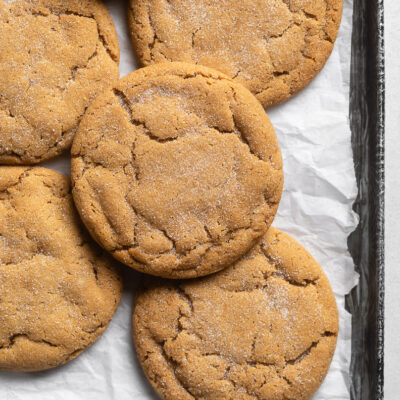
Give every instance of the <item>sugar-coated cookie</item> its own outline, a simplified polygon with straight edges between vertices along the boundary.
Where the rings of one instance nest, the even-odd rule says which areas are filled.
[[[10,167],[4,166],[0,168],[0,370],[17,371],[36,371],[58,366],[76,357],[96,340],[106,329],[119,303],[122,292],[122,285],[116,269],[116,261],[90,240],[80,221],[74,207],[68,179],[59,173],[43,168]]]
[[[288,99],[307,85],[323,67],[332,50],[337,34],[341,18],[343,0],[168,0],[130,0],[129,16],[131,36],[141,62],[145,65],[168,61],[180,61],[199,64],[217,69],[244,85],[255,94],[264,107],[269,107]]]
[[[99,0],[0,0],[0,164],[33,164],[54,157],[70,147],[72,139],[82,115],[92,99],[119,78],[119,49],[115,28],[105,5]]]
[[[248,90],[216,71],[205,67],[182,63],[163,63],[138,70],[121,79],[114,87],[97,97],[83,118],[73,144],[71,165],[74,199],[83,220],[93,237],[119,260],[142,272],[170,278],[189,278],[206,275],[226,267],[247,252],[266,231],[275,216],[282,191],[283,178],[281,155],[274,130],[261,105]]]
[[[188,281],[157,281],[138,294],[135,304],[133,318],[133,334],[139,360],[146,375],[157,392],[165,400],[288,400],[309,400],[325,378],[335,349],[338,331],[338,316],[334,295],[325,274],[310,254],[293,239],[272,227],[258,245],[237,263],[218,273],[205,278]]]

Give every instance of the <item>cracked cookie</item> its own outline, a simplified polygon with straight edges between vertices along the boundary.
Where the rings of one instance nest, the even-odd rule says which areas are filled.
[[[33,164],[54,157],[69,148],[81,117],[94,97],[108,87],[119,78],[119,50],[117,38],[113,23],[104,4],[99,0],[0,0],[0,115],[0,164]]]
[[[2,166],[0,170],[0,369],[12,371],[36,371],[58,366],[76,357],[96,340],[104,332],[118,305],[122,294],[122,284],[115,268],[116,262],[90,240],[81,223],[74,207],[68,179],[59,173],[43,168],[10,167]]]
[[[323,67],[333,48],[341,18],[343,0],[221,0],[217,1],[201,0],[131,0],[129,14],[131,35],[138,55],[143,65],[168,61],[180,61],[204,65],[221,71],[236,81],[246,86],[266,108],[288,99],[310,83]]]
[[[320,267],[308,252],[289,236],[272,227],[258,244],[241,260],[223,271],[205,278],[189,281],[155,281],[137,295],[133,315],[133,334],[138,357],[146,375],[157,392],[164,400],[237,400],[309,400],[322,382],[329,368],[336,344],[338,329],[338,317],[335,298],[327,278]]]
[[[71,167],[74,200],[83,220],[93,237],[120,261],[142,272],[170,278],[189,278],[206,275],[224,268],[245,254],[266,231],[274,218],[281,195],[283,179],[281,155],[273,127],[260,104],[248,90],[216,71],[204,67],[182,63],[164,63],[137,70],[119,81],[114,88],[103,93],[91,104],[81,123],[73,143]]]

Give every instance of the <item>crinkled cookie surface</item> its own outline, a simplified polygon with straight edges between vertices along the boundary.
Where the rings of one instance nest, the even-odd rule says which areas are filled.
[[[165,400],[307,400],[311,398],[326,376],[335,349],[338,331],[338,315],[334,296],[328,281],[321,268],[305,249],[287,235],[271,228],[259,244],[237,263],[221,272],[199,280],[189,281],[166,281],[153,284],[137,295],[133,315],[133,334],[138,356],[147,377],[160,396]]]
[[[83,227],[74,208],[68,179],[60,174],[43,168],[9,167],[2,166],[0,170],[0,369],[14,371],[29,371],[42,370],[60,365],[76,357],[89,346],[104,332],[118,305],[122,294],[122,285],[116,269],[116,262],[94,243],[90,239]]]
[[[113,23],[104,4],[98,0],[34,0],[8,1],[0,0],[0,164],[33,164],[55,156],[69,148],[81,117],[89,104],[97,94],[108,87],[119,78],[119,50],[117,38]]]
[[[205,275],[224,268],[247,252],[266,231],[275,216],[282,191],[283,178],[281,155],[274,130],[261,105],[247,90],[216,71],[203,67],[181,63],[164,63],[138,70],[120,80],[113,90],[106,91],[92,103],[81,123],[72,148],[72,175],[74,199],[82,218],[93,237],[119,260],[140,271],[169,278],[188,278]]]
[[[286,100],[303,88],[317,75],[324,65],[332,50],[340,24],[343,0],[155,0],[131,0],[130,11],[130,21],[131,35],[139,57],[144,65],[168,61],[180,61],[204,65],[221,71],[242,84],[255,94],[265,108]]]

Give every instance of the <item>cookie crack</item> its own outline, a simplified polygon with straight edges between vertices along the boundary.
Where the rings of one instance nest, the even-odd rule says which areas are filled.
[[[86,330],[82,329],[82,331],[88,334],[93,335],[97,334],[97,331],[103,329],[105,326],[103,322],[102,322],[93,328],[89,330]]]
[[[230,113],[231,111],[231,116],[234,127],[234,132],[244,144],[246,144],[250,153],[260,161],[265,162],[267,161],[265,160],[264,160],[253,151],[248,140],[239,128],[236,121],[235,114],[232,109],[232,105],[230,104],[229,103]],[[231,85],[230,88],[232,92],[233,99],[235,100],[236,104],[239,104],[236,91]]]
[[[316,63],[316,59],[313,57],[306,54],[306,48],[305,48],[301,50],[301,54],[304,59],[306,59],[310,60],[315,63]]]
[[[280,38],[285,35],[288,31],[296,25],[298,25],[296,22],[292,20],[288,25],[281,33],[273,35],[271,35],[268,37],[264,36],[264,41],[265,39],[266,44],[268,44],[269,40],[272,39]]]
[[[240,67],[234,75],[233,75],[231,79],[233,80],[237,78],[242,71],[242,70]]]
[[[117,63],[119,58],[113,53],[108,45],[106,40],[104,36],[101,32],[99,24],[97,20],[93,14],[86,15],[76,12],[68,10],[61,12],[55,12],[50,10],[48,14],[40,11],[27,13],[36,17],[47,17],[51,15],[56,16],[60,18],[63,15],[73,15],[81,18],[85,18],[93,20],[96,24],[99,42],[101,43],[106,52],[113,61]]]
[[[179,294],[188,304],[190,308],[191,312],[194,312],[194,307],[193,302],[190,296],[185,290],[182,286],[182,283],[181,285],[177,285],[176,287]]]
[[[9,339],[8,345],[0,346],[0,350],[11,350],[16,344],[19,338],[23,338],[33,343],[42,344],[46,345],[53,348],[62,349],[66,348],[62,345],[58,345],[53,343],[48,340],[44,339],[36,340],[38,339],[33,339],[27,334],[13,334]],[[86,348],[79,348],[67,353],[64,357],[64,362],[70,361],[74,358],[81,352]]]
[[[0,193],[4,193],[7,192],[9,196],[11,194],[8,192],[10,188],[20,185],[23,181],[23,180],[29,176],[30,172],[33,168],[34,167],[29,167],[19,176],[17,181],[14,183],[8,186],[4,189],[0,191]]]
[[[84,348],[79,348],[74,350],[65,356],[65,362],[67,362],[73,359],[80,353],[84,350],[86,349]]]
[[[145,123],[137,120],[133,117],[133,114],[130,108],[130,101],[126,95],[123,91],[117,89],[113,89],[114,94],[118,99],[121,106],[129,116],[130,122],[135,126],[139,126],[143,127],[144,132],[150,139],[159,143],[164,143],[174,141],[179,139],[179,137],[174,137],[170,138],[162,139],[152,134],[150,130],[147,127]]]
[[[194,400],[196,399],[196,396],[190,390],[182,380],[177,372],[178,365],[167,353],[164,346],[165,346],[166,341],[164,341],[160,342],[155,339],[157,338],[152,337],[154,343],[158,346],[160,350],[160,354],[164,359],[172,372],[179,386]]]
[[[136,215],[141,217],[151,226],[155,229],[161,232],[164,236],[164,237],[170,241],[173,247],[174,248],[168,252],[173,252],[177,254],[179,254],[179,252],[177,250],[177,245],[175,239],[167,233],[166,229],[161,228],[156,225],[149,220],[146,216],[139,212],[134,208],[131,206],[136,214]]]
[[[334,337],[338,336],[334,333],[329,331],[324,331],[326,332],[323,332],[318,340],[313,342],[312,343],[307,349],[298,356],[296,358],[292,359],[286,360],[286,364],[289,365],[293,365],[298,364],[311,353],[312,349],[316,348],[319,344],[323,338],[330,337]]]
[[[173,61],[170,57],[165,54],[165,52],[161,51],[161,50],[160,48],[159,52],[167,61],[172,62],[173,62]],[[152,59],[153,61],[153,58]]]
[[[7,262],[2,262],[1,257],[0,260],[0,265],[1,267],[14,266],[18,266],[22,263],[30,262],[32,261],[39,256],[41,256],[52,257],[39,251],[37,251],[37,252],[28,258],[26,258],[22,260]],[[1,235],[0,235],[1,238],[3,236]]]
[[[113,91],[114,94],[117,98],[120,104],[123,109],[128,115],[131,122],[134,123],[133,115],[131,110],[129,106],[130,103],[129,100],[123,91],[114,88]]]
[[[230,230],[218,241],[214,240],[201,243],[197,244],[194,248],[185,253],[182,258],[197,250],[200,247],[210,245],[201,256],[199,263],[194,267],[190,269],[176,267],[175,270],[182,270],[180,269],[189,270],[195,270],[199,269],[202,265],[207,254],[225,242],[229,243],[233,239],[234,239],[237,232],[244,230],[248,230],[252,228],[251,223],[250,225]]]
[[[281,262],[277,259],[268,254],[266,249],[262,246],[261,247],[262,252],[266,260],[269,264],[275,268],[275,271],[271,274],[266,276],[266,284],[269,277],[274,276],[279,278],[294,286],[301,287],[305,288],[311,286],[316,286],[318,282],[319,278],[311,279],[302,279],[300,282],[296,280],[291,278],[282,268]]]
[[[150,9],[150,5],[147,5],[147,13],[149,21],[149,26],[152,32],[153,36],[153,38],[151,42],[147,44],[147,46],[149,50],[150,56],[150,60],[146,60],[149,62],[154,60],[154,55],[153,51],[156,44],[157,43],[164,43],[157,35],[156,30],[155,32],[154,26],[151,15]]]
[[[306,18],[311,19],[312,19],[318,22],[319,20],[317,16],[316,15],[309,12],[307,12],[304,10],[303,9],[303,13]]]
[[[199,27],[195,29],[192,33],[191,37],[191,41],[192,49],[195,45],[195,37],[198,32],[203,28],[201,27]]]
[[[43,339],[39,340],[33,339],[27,334],[23,333],[17,333],[19,334],[14,334],[8,338],[9,343],[6,345],[0,346],[0,350],[3,349],[11,349],[16,343],[19,338],[24,338],[32,342],[45,344],[52,347],[61,347],[47,340]]]
[[[44,186],[51,190],[52,194],[59,199],[63,199],[67,197],[71,194],[69,191],[58,193],[60,192],[55,191],[55,188],[49,184],[44,181],[42,182],[43,186]],[[36,175],[39,176],[41,175],[37,173]]]
[[[81,65],[77,65],[71,69],[71,77],[67,80],[66,85],[66,86],[64,89],[64,91],[69,84],[69,83],[75,81],[76,74],[81,70],[83,70],[87,68],[91,60],[98,56],[97,47],[96,45],[96,48],[94,52],[92,54],[87,60],[85,64],[86,65],[79,66]]]
[[[290,72],[288,71],[274,71],[273,73],[274,77],[286,76],[290,75]],[[256,94],[261,93],[262,89],[261,91],[256,93]]]
[[[310,286],[316,286],[318,279],[313,280],[309,279],[305,279],[301,282],[295,281],[296,280],[290,278],[289,275],[279,271],[279,268],[278,271],[274,272],[268,276],[268,278],[272,277],[276,277],[281,279],[293,286],[306,288]]]
[[[97,285],[99,285],[99,281],[98,272],[97,266],[95,264],[92,260],[89,260],[90,265],[91,264],[93,272]]]

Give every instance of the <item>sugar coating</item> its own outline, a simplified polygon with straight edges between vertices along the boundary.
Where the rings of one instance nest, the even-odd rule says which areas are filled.
[[[122,79],[113,89],[102,94],[92,103],[81,123],[73,144],[71,165],[74,199],[83,220],[94,238],[118,259],[128,265],[143,272],[171,278],[187,278],[205,275],[220,270],[243,255],[267,229],[274,218],[281,195],[283,179],[281,155],[274,130],[262,107],[246,88],[236,84],[220,73],[203,67],[180,63],[166,63],[141,69]]]
[[[338,330],[338,315],[334,296],[328,281],[322,270],[310,254],[293,239],[272,227],[268,232],[248,254],[235,264],[216,274],[195,281],[161,281],[152,283],[137,296],[133,316],[133,335],[138,356],[146,375],[155,389],[164,400],[234,400],[238,399],[245,400],[309,400],[326,376],[335,349]]]
[[[323,67],[333,48],[341,18],[343,0],[221,0],[217,1],[203,0],[131,0],[129,13],[131,36],[141,62],[145,65],[168,61],[180,61],[199,64],[218,69],[244,85],[256,95],[265,108],[288,99],[308,84]]]
[[[81,117],[88,105],[96,95],[118,79],[119,50],[116,33],[111,19],[105,6],[98,0],[85,1],[71,0],[28,0],[8,2],[0,1],[0,43],[2,44],[0,54],[0,164],[33,164],[58,155],[69,147]]]
[[[42,370],[60,365],[76,357],[96,340],[105,330],[119,303],[122,293],[122,284],[115,268],[115,261],[93,243],[85,232],[74,208],[68,179],[60,174],[43,168],[4,167],[0,167],[0,370],[21,371]]]

